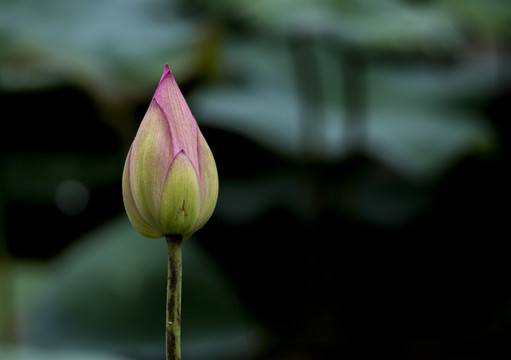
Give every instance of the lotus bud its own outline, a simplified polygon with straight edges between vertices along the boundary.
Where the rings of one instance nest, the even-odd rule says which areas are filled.
[[[122,187],[124,204],[129,220],[136,230],[146,237],[153,238],[180,236],[183,240],[189,237],[206,223],[212,214],[216,204],[218,192],[218,178],[216,166],[212,153],[201,132],[167,64],[161,79],[128,153],[123,174]]]

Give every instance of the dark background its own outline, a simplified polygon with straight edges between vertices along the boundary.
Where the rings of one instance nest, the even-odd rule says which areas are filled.
[[[176,0],[0,2],[0,100],[2,115],[0,162],[0,359],[160,359],[164,358],[165,241],[144,239],[129,224],[122,204],[121,177],[127,151],[167,62],[170,66],[215,157],[220,179],[218,206],[208,224],[184,244],[183,353],[185,359],[361,359],[379,357],[398,359],[508,359],[511,355],[511,296],[507,222],[509,129],[511,6],[505,0],[371,1],[180,1]]]

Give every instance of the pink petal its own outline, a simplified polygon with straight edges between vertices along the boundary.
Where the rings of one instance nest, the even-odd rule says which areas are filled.
[[[166,64],[164,71],[160,79],[160,84],[161,82],[161,80],[169,73],[171,73],[170,69],[168,64]]]
[[[154,98],[163,111],[169,124],[172,148],[172,157],[176,156],[180,151],[184,151],[187,155],[195,168],[198,172],[199,166],[199,162],[197,150],[198,134],[198,126],[167,64],[154,95]]]

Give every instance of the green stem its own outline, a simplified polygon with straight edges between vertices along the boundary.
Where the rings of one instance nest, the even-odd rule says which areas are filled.
[[[181,360],[180,332],[181,326],[181,301],[182,279],[182,237],[179,235],[167,235],[168,259],[167,301],[166,322],[166,360]]]

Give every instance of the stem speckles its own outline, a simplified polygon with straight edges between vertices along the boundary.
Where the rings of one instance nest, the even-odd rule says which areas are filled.
[[[168,259],[167,301],[166,343],[167,353],[167,360],[181,360],[180,342],[181,310],[182,266],[181,248],[182,249],[182,235],[167,235]]]

